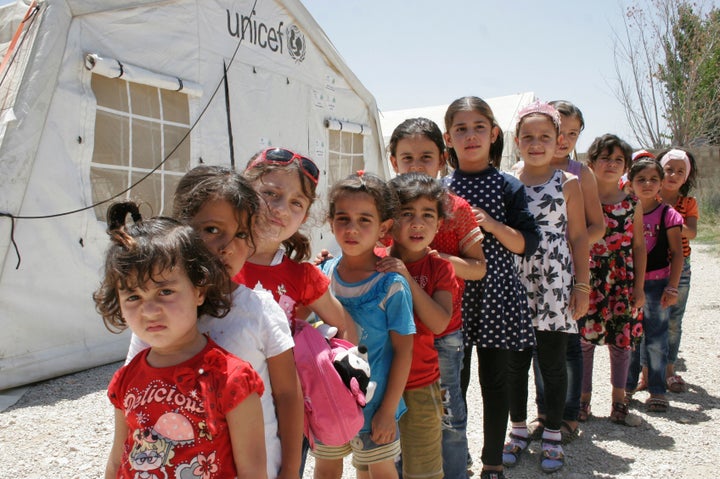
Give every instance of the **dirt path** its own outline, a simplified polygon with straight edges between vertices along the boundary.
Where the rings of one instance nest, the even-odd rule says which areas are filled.
[[[610,406],[608,356],[599,348],[596,355],[593,406],[594,417],[582,427],[582,436],[566,448],[567,466],[553,477],[578,478],[671,478],[720,477],[715,459],[720,456],[720,444],[716,438],[720,415],[720,260],[707,246],[694,245],[692,289],[684,323],[684,332],[678,369],[691,386],[685,394],[670,394],[671,408],[667,414],[648,414],[640,402],[633,403],[633,410],[644,419],[643,426],[633,429],[612,425],[608,419]],[[112,436],[112,409],[105,395],[107,382],[119,363],[109,365],[39,383],[30,387],[16,404],[0,414],[0,479],[94,478],[101,477]],[[469,391],[470,412],[468,433],[472,455],[478,462],[482,445],[480,390],[474,382]],[[532,444],[529,455],[515,468],[507,472],[507,477],[514,479],[544,477],[539,468],[539,444]],[[355,478],[354,469],[347,463],[344,478]],[[312,477],[312,459],[308,460],[305,477]],[[534,417],[534,398],[530,398],[528,416]],[[642,402],[647,394],[640,393],[637,398]]]

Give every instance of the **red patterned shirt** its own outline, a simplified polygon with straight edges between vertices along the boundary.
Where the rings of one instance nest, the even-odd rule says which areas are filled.
[[[262,395],[264,388],[263,382],[249,364],[224,350],[209,338],[204,349],[193,357],[175,366],[155,368],[147,363],[148,348],[136,355],[131,362],[117,371],[108,386],[108,396],[113,405],[125,414],[128,430],[118,478],[154,478],[183,477],[193,471],[200,477],[236,477],[236,472],[226,415],[253,393]]]

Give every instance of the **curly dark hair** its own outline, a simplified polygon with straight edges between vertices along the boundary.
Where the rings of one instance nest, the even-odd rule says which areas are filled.
[[[441,182],[423,173],[411,172],[409,173],[401,174],[390,180],[389,185],[395,192],[398,198],[401,210],[404,205],[415,201],[420,198],[424,198],[437,203],[437,208],[438,218],[443,219],[447,218],[449,209],[448,201],[449,201],[447,190],[442,186]]]
[[[194,287],[202,288],[205,294],[205,300],[197,309],[198,316],[205,314],[222,318],[229,312],[231,304],[229,279],[222,264],[208,249],[193,228],[168,217],[157,217],[143,220],[135,203],[128,201],[112,204],[108,210],[108,232],[111,242],[106,253],[103,279],[100,286],[93,295],[97,311],[103,318],[106,328],[112,332],[120,332],[127,328],[118,299],[118,289],[131,289],[153,280],[158,273],[177,267],[183,267]],[[134,223],[130,225],[125,224],[128,213],[132,216]]]
[[[234,207],[238,222],[247,232],[252,233],[252,221],[259,209],[259,197],[248,181],[237,172],[229,168],[220,166],[199,165],[188,172],[182,177],[174,193],[173,212],[173,217],[183,223],[189,224],[198,212],[208,201],[217,200],[224,200]],[[252,246],[252,234],[248,238]]]

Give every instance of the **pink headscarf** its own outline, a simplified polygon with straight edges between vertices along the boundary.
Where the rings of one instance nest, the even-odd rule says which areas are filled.
[[[674,160],[680,160],[684,162],[685,166],[685,177],[683,182],[687,181],[688,178],[691,171],[691,164],[688,156],[686,152],[682,150],[678,149],[671,149],[663,156],[660,162],[661,166],[664,168],[669,161]]]

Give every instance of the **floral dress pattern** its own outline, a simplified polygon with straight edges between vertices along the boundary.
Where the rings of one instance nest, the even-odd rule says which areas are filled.
[[[573,276],[572,257],[566,236],[567,226],[567,212],[563,189],[563,172],[556,169],[548,181],[540,185],[524,186],[529,209],[534,215],[541,234],[538,248],[530,258],[516,257],[521,273],[520,277],[527,290],[529,307],[533,319],[533,326],[542,331],[554,331],[572,333],[577,333],[577,323],[573,318],[569,306]]]
[[[604,237],[591,247],[590,255],[591,291],[589,309],[580,332],[583,339],[597,345],[610,344],[626,349],[641,342],[643,332],[641,311],[631,306],[634,281],[634,272],[632,250],[634,216],[637,200],[627,195],[620,203],[607,205],[603,204],[603,208],[606,230]]]

